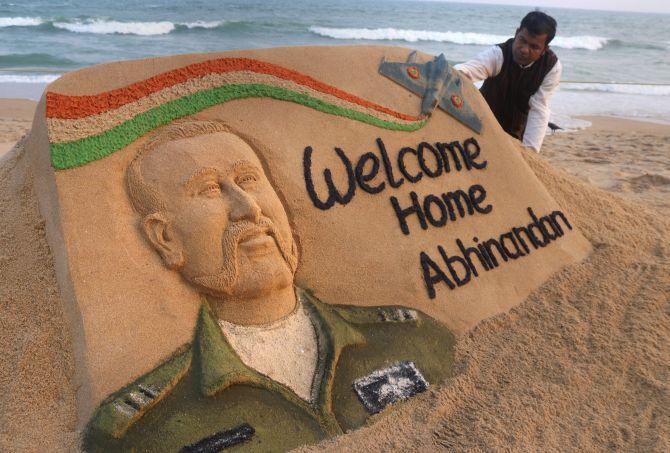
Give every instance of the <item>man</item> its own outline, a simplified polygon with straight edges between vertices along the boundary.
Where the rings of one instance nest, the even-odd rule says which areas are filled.
[[[511,135],[522,141],[523,145],[539,152],[543,141],[550,114],[549,103],[552,96],[559,85],[562,69],[561,63],[549,46],[556,33],[556,21],[545,13],[538,11],[532,11],[525,16],[516,32],[515,37],[484,51],[471,60],[454,67],[474,82],[485,80],[480,90],[503,129]]]
[[[85,451],[219,451],[222,447],[247,441],[240,446],[257,451],[283,451],[361,426],[370,414],[382,410],[385,406],[425,390],[430,383],[438,383],[451,374],[453,335],[442,325],[422,313],[402,307],[370,308],[326,305],[292,284],[298,261],[288,217],[257,156],[249,144],[218,122],[185,120],[158,130],[137,155],[127,170],[128,195],[140,217],[140,230],[168,268],[173,269],[202,294],[203,300],[192,343],[175,352],[167,361],[101,402],[89,423],[84,436]]]

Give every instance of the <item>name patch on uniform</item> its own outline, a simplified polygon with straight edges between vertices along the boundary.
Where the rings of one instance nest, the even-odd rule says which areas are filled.
[[[386,368],[377,370],[367,376],[362,377],[354,381],[353,386],[361,402],[370,413],[374,414],[380,412],[388,405],[411,397],[428,389],[429,384],[412,361],[403,361]]]
[[[234,446],[251,439],[255,432],[254,428],[248,424],[245,423],[232,429],[218,432],[199,441],[193,444],[186,446],[181,449],[180,453],[217,453],[226,448]]]

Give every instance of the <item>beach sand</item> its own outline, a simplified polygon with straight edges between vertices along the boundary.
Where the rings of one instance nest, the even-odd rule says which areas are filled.
[[[72,451],[77,444],[77,435],[72,431],[75,423],[74,390],[70,384],[74,366],[71,351],[71,345],[60,301],[51,253],[45,237],[45,223],[40,217],[33,187],[31,169],[28,161],[18,149],[10,150],[30,127],[36,103],[22,100],[0,100],[0,345],[0,411],[0,452]]]
[[[21,99],[0,99],[0,158],[12,148],[21,137],[29,131],[32,123],[35,108],[37,103],[33,101]]]
[[[458,341],[456,359],[459,374],[441,387],[435,388],[364,429],[306,450],[317,451],[367,450],[462,451],[670,451],[670,223],[667,219],[667,184],[634,184],[641,178],[659,180],[667,179],[670,162],[670,127],[608,118],[589,118],[595,126],[575,134],[549,137],[541,155],[526,151],[525,158],[556,200],[571,213],[575,223],[595,247],[593,254],[583,262],[564,268],[511,312],[486,320]],[[645,143],[649,153],[640,150],[639,141]],[[598,161],[589,157],[589,151],[600,155]]]
[[[509,313],[486,320],[458,340],[455,377],[382,416],[375,416],[367,427],[305,450],[358,451],[419,450],[581,450],[670,451],[670,224],[668,217],[670,181],[670,127],[610,118],[589,118],[594,127],[574,133],[558,133],[548,137],[541,155],[524,151],[524,156],[543,183],[595,248],[586,261],[565,268]],[[20,147],[8,150],[29,129],[34,102],[6,100],[0,104],[0,339],[0,451],[76,451],[78,435],[75,430],[72,348],[59,298],[51,256],[32,185],[32,173]]]
[[[665,125],[608,117],[583,117],[594,125],[589,128],[575,132],[558,132],[547,137],[542,152],[542,157],[547,159],[552,165],[565,170],[583,181],[605,190],[616,193],[633,202],[647,205],[653,208],[666,209],[670,208],[670,125]]]

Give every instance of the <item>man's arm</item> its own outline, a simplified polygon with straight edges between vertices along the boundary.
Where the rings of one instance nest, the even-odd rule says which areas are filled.
[[[547,73],[540,87],[535,94],[530,97],[529,102],[530,109],[528,114],[526,127],[522,142],[523,146],[531,148],[539,153],[543,142],[550,114],[549,103],[559,84],[562,71],[562,65],[558,60],[553,68]]]
[[[454,66],[454,68],[469,79],[474,83],[493,77],[499,74],[503,64],[503,55],[500,46],[493,46],[480,53],[471,60]]]

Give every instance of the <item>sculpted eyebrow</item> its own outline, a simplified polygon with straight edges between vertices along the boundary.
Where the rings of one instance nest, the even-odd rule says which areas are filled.
[[[246,160],[237,160],[233,165],[233,170],[236,174],[237,173],[244,171],[252,171],[256,173],[259,173],[259,169],[257,165],[255,165],[251,162]]]
[[[218,172],[215,168],[207,167],[198,170],[192,174],[184,184],[185,189],[190,192],[197,189],[196,185],[203,180],[209,178],[217,176]]]

